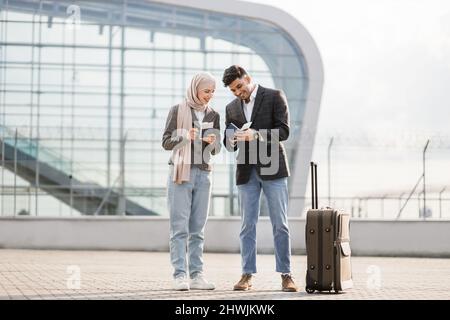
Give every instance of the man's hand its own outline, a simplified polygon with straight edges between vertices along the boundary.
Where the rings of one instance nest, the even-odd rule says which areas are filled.
[[[202,138],[203,141],[209,144],[214,144],[216,140],[216,135],[214,134],[208,134],[207,136]]]
[[[187,136],[187,138],[192,141],[196,139],[198,134],[198,129],[196,128],[192,128],[188,131]]]
[[[255,140],[255,135],[256,131],[253,129],[250,128],[244,131],[236,131],[235,136],[236,141],[251,141]]]

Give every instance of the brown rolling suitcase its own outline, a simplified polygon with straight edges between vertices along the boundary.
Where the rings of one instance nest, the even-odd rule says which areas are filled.
[[[306,279],[306,292],[311,293],[318,291],[330,291],[334,290],[336,293],[353,287],[350,256],[351,257],[349,226],[350,217],[349,214],[327,207],[322,209],[318,209],[317,180],[317,165],[311,161],[312,201],[312,209],[308,210],[307,215],[305,235],[306,239],[307,266]]]

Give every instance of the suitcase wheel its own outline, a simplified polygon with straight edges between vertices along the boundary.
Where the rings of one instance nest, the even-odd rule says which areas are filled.
[[[310,294],[311,294],[315,292],[315,290],[309,287],[306,287],[306,292]]]

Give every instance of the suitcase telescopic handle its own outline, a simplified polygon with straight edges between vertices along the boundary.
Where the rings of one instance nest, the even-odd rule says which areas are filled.
[[[318,209],[318,195],[317,176],[317,164],[313,162],[310,163],[311,167],[311,184],[312,204],[312,209]]]

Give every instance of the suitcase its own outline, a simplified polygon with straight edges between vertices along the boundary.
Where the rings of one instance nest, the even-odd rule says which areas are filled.
[[[306,239],[307,266],[306,277],[306,292],[311,293],[318,291],[327,291],[331,292],[333,289],[336,293],[353,287],[351,265],[351,254],[349,229],[350,215],[346,213],[327,207],[318,210],[317,177],[317,164],[311,161],[312,201],[312,209],[308,210],[307,214],[305,235]]]

